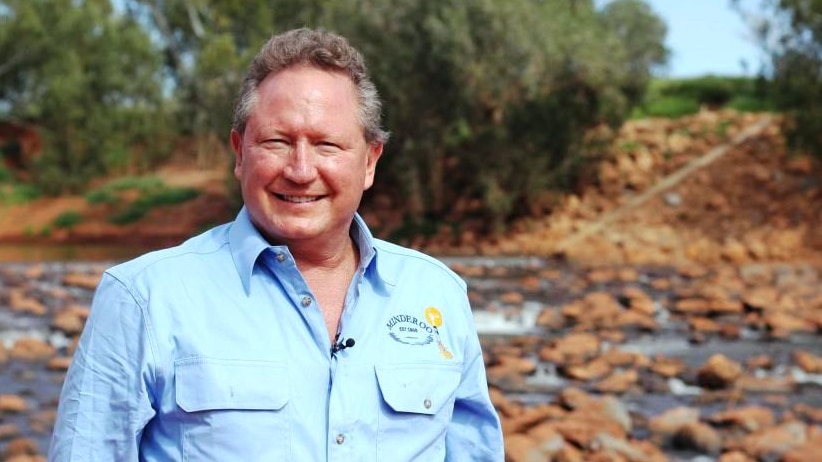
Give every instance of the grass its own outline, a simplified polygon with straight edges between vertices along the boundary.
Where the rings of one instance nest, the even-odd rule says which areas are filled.
[[[141,219],[153,208],[163,206],[173,205],[185,202],[198,196],[200,192],[195,189],[189,188],[169,188],[163,187],[162,189],[143,195],[109,218],[110,223],[118,225],[125,225],[133,223]]]
[[[697,113],[702,106],[718,108],[725,107],[745,112],[773,111],[773,105],[768,84],[764,79],[743,77],[722,77],[710,76],[687,79],[655,79],[650,84],[643,103],[632,111],[631,118],[659,117],[676,118]]]

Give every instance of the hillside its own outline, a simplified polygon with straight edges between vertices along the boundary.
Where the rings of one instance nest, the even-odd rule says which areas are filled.
[[[517,222],[507,236],[487,240],[469,233],[459,236],[460,245],[455,247],[451,236],[440,235],[410,243],[436,254],[520,255],[561,256],[595,264],[654,264],[687,261],[706,263],[728,262],[818,260],[822,253],[822,232],[820,228],[820,169],[809,157],[789,157],[779,132],[780,119],[773,115],[707,111],[680,119],[647,119],[625,123],[589,185],[579,195],[564,196],[548,215]],[[155,208],[144,219],[123,227],[109,223],[107,208],[91,205],[82,197],[43,198],[27,204],[0,208],[0,242],[118,242],[156,246],[172,244],[206,227],[230,219],[232,212],[226,196],[226,166],[204,169],[174,163],[155,172],[168,186],[197,188],[202,194],[183,204]],[[45,236],[36,231],[51,226],[59,215],[69,210],[79,212],[83,219],[69,230],[57,229]],[[365,210],[366,216],[383,223],[390,220],[380,215],[397,211]]]

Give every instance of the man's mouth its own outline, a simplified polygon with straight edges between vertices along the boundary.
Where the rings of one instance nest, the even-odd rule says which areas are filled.
[[[321,199],[322,196],[305,196],[289,195],[277,194],[276,196],[280,199],[287,202],[296,203],[307,203],[316,201]]]

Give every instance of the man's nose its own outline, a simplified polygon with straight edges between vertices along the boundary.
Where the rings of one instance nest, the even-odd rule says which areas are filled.
[[[317,172],[315,162],[315,155],[311,146],[305,142],[298,142],[290,152],[283,171],[284,175],[287,179],[296,183],[306,183],[315,179]]]

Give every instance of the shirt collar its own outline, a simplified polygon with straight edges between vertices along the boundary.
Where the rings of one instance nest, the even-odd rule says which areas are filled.
[[[250,289],[250,282],[254,267],[260,255],[268,249],[278,249],[286,246],[272,246],[260,233],[252,223],[246,207],[244,205],[238,214],[229,231],[229,247],[236,268],[247,294]],[[379,280],[384,283],[378,271],[377,264],[377,254],[373,236],[362,218],[359,214],[355,214],[351,227],[350,233],[358,247],[360,254],[359,270],[368,275],[373,274]]]

